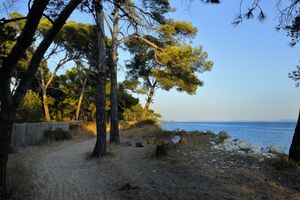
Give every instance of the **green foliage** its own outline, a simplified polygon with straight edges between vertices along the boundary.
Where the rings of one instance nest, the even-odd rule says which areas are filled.
[[[160,34],[160,39],[161,37],[164,41],[168,41],[169,43],[169,45],[173,43],[174,45],[176,41],[177,42],[178,39],[183,39],[185,38],[192,39],[196,36],[197,32],[197,28],[196,28],[191,24],[193,23],[182,21],[176,21],[170,20],[168,23],[160,25],[158,29],[158,33]],[[177,39],[175,38],[180,37]]]
[[[169,90],[173,88],[181,92],[186,92],[189,94],[194,94],[199,86],[203,86],[203,82],[198,77],[198,73],[200,73],[211,70],[213,63],[212,61],[208,60],[208,54],[204,51],[202,47],[193,47],[184,43],[184,39],[190,39],[194,38],[197,32],[197,29],[193,27],[191,23],[180,21],[179,22],[170,20],[168,23],[161,25],[158,29],[158,37],[156,38],[148,36],[144,38],[162,48],[158,49],[149,46],[147,43],[143,43],[134,38],[126,44],[129,50],[133,54],[133,58],[126,65],[129,70],[128,75],[130,81],[131,78],[131,88],[138,88],[136,83],[141,83],[143,86],[139,88],[147,88],[148,93],[152,88],[161,88],[165,90]]]
[[[131,127],[129,128],[141,128],[147,126],[155,126],[157,125],[157,121],[152,119],[148,119],[140,121],[139,121]]]
[[[125,110],[123,114],[123,120],[126,122],[136,122],[140,120],[142,115],[143,109],[143,108],[140,103],[137,104]],[[149,120],[156,121],[156,123],[161,116],[161,115],[150,109],[149,109],[145,118],[145,120]]]
[[[36,93],[30,90],[29,90],[20,105],[17,111],[16,116],[16,122],[39,122],[43,120],[43,113],[42,106],[39,95]]]

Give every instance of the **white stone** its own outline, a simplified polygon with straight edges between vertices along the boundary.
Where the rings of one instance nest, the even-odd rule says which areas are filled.
[[[179,143],[181,141],[181,137],[177,135],[175,137],[171,139],[171,141],[174,145]]]
[[[246,149],[250,148],[249,144],[248,144],[245,142],[241,141],[238,145],[240,149]]]

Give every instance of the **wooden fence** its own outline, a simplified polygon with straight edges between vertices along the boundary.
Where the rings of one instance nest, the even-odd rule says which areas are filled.
[[[16,150],[20,147],[24,147],[39,144],[43,139],[44,131],[47,130],[54,130],[58,128],[60,128],[66,131],[70,130],[70,122],[44,122],[40,123],[27,123],[19,124],[15,123],[13,126],[12,136],[11,141],[11,145],[12,149]]]

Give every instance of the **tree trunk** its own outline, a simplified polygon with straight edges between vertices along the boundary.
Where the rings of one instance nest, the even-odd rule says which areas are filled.
[[[43,87],[42,88],[43,104],[45,116],[46,121],[49,122],[51,121],[51,117],[50,116],[48,103],[47,92],[47,88]]]
[[[87,82],[88,76],[88,74],[86,74],[85,80],[84,80],[82,88],[79,99],[77,106],[76,113],[76,120],[79,120],[81,106],[83,99],[84,95]]]
[[[18,37],[16,43],[12,49],[9,54],[3,61],[2,67],[0,69],[0,82],[1,80],[0,86],[2,83],[2,81],[10,81],[12,71],[16,68],[16,66],[19,61],[23,56],[27,48],[32,44],[39,22],[46,7],[50,0],[34,0],[30,10],[27,16],[26,22],[24,27],[21,33]],[[1,89],[0,92],[2,92]]]
[[[8,157],[10,146],[10,141],[12,125],[12,122],[8,121],[4,121],[2,118],[0,121],[0,133],[1,131],[0,140],[0,200],[6,200],[7,196],[7,188],[6,183],[7,173],[6,175],[7,169],[7,165]],[[4,113],[1,114],[4,115],[8,115],[10,114]]]
[[[39,45],[33,55],[31,59],[28,67],[27,70],[21,80],[19,86],[18,86],[14,95],[14,99],[15,107],[17,107],[24,97],[27,91],[29,86],[34,78],[35,75],[41,61],[42,60],[45,53],[67,20],[71,14],[79,4],[80,4],[81,0],[71,0],[69,3],[62,11],[55,21],[52,27],[46,34],[44,38]]]
[[[299,112],[298,119],[294,134],[291,146],[290,145],[289,156],[289,160],[292,161],[297,162],[297,164],[300,160],[300,109]]]
[[[0,110],[0,200],[5,200],[7,197],[7,187],[6,183],[7,173],[7,166],[8,156],[10,148],[10,141],[12,130],[12,125],[13,123],[15,110],[13,109],[12,98],[11,94],[9,90],[9,84],[6,85],[7,90],[3,92],[4,95],[0,97],[1,101]]]
[[[150,89],[148,97],[145,105],[141,116],[141,120],[144,120],[145,119],[149,109],[151,103],[154,95],[156,85],[156,81]]]
[[[119,11],[117,6],[115,5],[114,9],[113,24],[112,46],[112,53],[113,65],[112,63],[110,78],[111,78],[110,99],[111,104],[110,121],[110,143],[118,143],[120,142],[119,137],[118,114],[118,99],[117,95],[118,91],[117,86],[117,67],[118,57],[117,52],[118,44],[118,34],[119,32],[118,27]]]
[[[17,40],[17,42],[8,56],[4,59],[2,67],[0,69],[0,97],[1,101],[0,120],[0,199],[2,200],[6,199],[6,172],[12,127],[17,108],[24,97],[34,77],[38,67],[45,53],[60,30],[72,12],[82,0],[71,0],[58,17],[51,29],[47,33],[45,37],[33,55],[27,70],[20,82],[13,97],[10,92],[11,73],[20,59],[23,55],[27,48],[31,45],[37,26],[45,8],[50,0],[35,0],[31,8],[24,28]]]
[[[96,17],[97,37],[98,54],[97,59],[97,78],[98,84],[97,82],[96,106],[96,120],[97,134],[96,143],[93,151],[92,156],[97,157],[102,157],[106,155],[106,74],[107,72],[105,62],[106,53],[105,48],[105,43],[104,36],[105,38],[104,25],[104,14],[103,9],[102,0],[93,0],[93,5],[94,3],[96,13]]]
[[[106,155],[106,113],[105,115],[106,109],[106,80],[100,80],[98,81],[98,85],[96,104],[96,122],[97,134],[96,143],[93,151],[92,156],[97,157],[102,157]]]

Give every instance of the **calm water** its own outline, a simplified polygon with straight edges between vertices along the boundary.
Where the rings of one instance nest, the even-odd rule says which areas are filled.
[[[257,144],[263,147],[274,145],[283,150],[287,153],[288,152],[293,135],[296,124],[295,122],[165,122],[161,127],[167,130],[175,130],[177,129],[189,131],[196,131],[194,130],[203,131],[211,131],[217,133],[221,131],[226,131],[232,138],[236,138],[244,140],[248,143]]]

